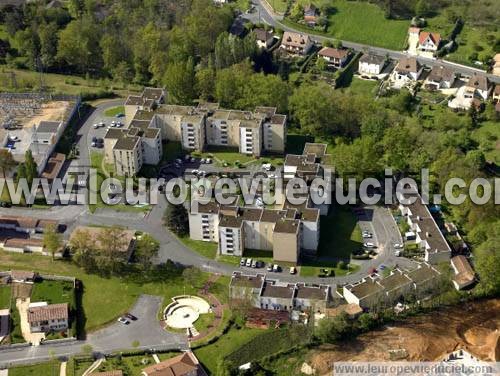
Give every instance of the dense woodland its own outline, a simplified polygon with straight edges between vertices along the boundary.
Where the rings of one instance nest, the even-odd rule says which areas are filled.
[[[217,101],[227,108],[253,109],[257,105],[277,106],[279,112],[288,114],[291,131],[329,142],[332,154],[332,163],[341,175],[370,176],[383,176],[384,166],[406,174],[416,174],[423,168],[430,168],[434,190],[443,192],[446,179],[457,176],[469,181],[479,176],[492,180],[484,151],[470,135],[485,122],[497,121],[491,104],[482,111],[473,110],[468,113],[453,113],[445,107],[430,117],[424,113],[415,96],[406,91],[386,93],[375,100],[373,94],[334,88],[308,74],[288,71],[268,53],[256,51],[253,33],[239,39],[227,33],[235,17],[232,6],[216,7],[211,0],[122,0],[118,1],[70,0],[68,9],[49,9],[40,4],[4,8],[0,16],[0,21],[17,48],[1,48],[5,62],[30,69],[111,78],[117,81],[166,86],[172,103],[193,104],[198,98]],[[500,261],[500,209],[492,203],[479,207],[467,201],[461,206],[442,205],[446,214],[461,227],[474,251],[476,268],[481,278],[478,290],[481,294],[498,294],[500,290],[500,275],[496,272]],[[490,22],[498,19],[498,2],[478,1],[461,2],[465,13],[460,16],[470,17],[471,22]],[[413,1],[391,0],[379,3],[407,16],[415,13]],[[444,8],[447,1],[432,2],[436,9]]]

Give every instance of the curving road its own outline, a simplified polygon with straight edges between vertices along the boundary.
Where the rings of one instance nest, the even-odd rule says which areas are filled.
[[[314,41],[320,44],[326,40],[334,40],[334,38],[320,35],[310,32],[305,32],[286,25],[280,22],[283,17],[278,15],[272,11],[272,9],[265,0],[251,0],[256,8],[254,12],[244,14],[243,17],[253,23],[258,23],[263,22],[271,26],[280,28],[285,31],[291,31],[309,35]],[[486,75],[491,82],[500,83],[500,77],[492,74],[488,74],[483,70],[458,64],[444,60],[428,58],[418,56],[417,59],[420,63],[432,67],[442,65],[464,75],[470,75],[474,73],[481,73]],[[343,46],[350,48],[356,51],[369,52],[382,56],[388,56],[393,59],[397,60],[408,55],[405,51],[396,51],[384,48],[342,40]]]

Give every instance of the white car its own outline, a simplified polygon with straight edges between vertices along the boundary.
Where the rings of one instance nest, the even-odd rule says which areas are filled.
[[[210,158],[206,158],[206,163],[208,164],[212,163],[212,159]]]
[[[275,272],[279,272],[280,270],[280,266],[276,264],[274,264],[273,267],[272,271]]]
[[[403,244],[399,243],[394,243],[394,248],[397,249],[402,249],[404,248]]]
[[[291,275],[297,274],[296,273],[296,269],[293,265],[291,268],[290,266],[290,271],[289,271]]]
[[[125,325],[127,325],[131,322],[124,317],[120,317],[116,320],[119,322]]]
[[[396,250],[394,253],[394,254],[396,257],[400,257],[401,255],[401,251],[400,250]]]
[[[93,128],[96,129],[97,129],[101,126],[100,125],[96,123],[97,124],[93,124]]]
[[[250,258],[249,257],[246,261],[246,267],[251,267],[252,263],[252,259]]]
[[[376,247],[374,243],[370,242],[365,242],[364,245],[364,247],[369,248],[374,248]]]
[[[367,231],[363,231],[362,236],[364,238],[371,238],[372,236],[372,234],[371,233]]]
[[[100,127],[104,127],[105,125],[106,124],[102,121],[99,123]]]

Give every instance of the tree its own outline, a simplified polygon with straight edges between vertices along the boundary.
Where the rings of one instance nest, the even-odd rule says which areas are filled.
[[[498,229],[499,227],[497,224],[495,234],[489,239],[480,245],[475,251],[475,265],[480,278],[480,279],[477,289],[483,294],[489,296],[498,296],[500,293],[500,275],[498,272],[498,266],[500,262],[500,238]]]
[[[193,59],[190,56],[186,62],[176,62],[168,65],[164,76],[163,82],[169,91],[169,96],[174,103],[185,105],[191,104],[196,97],[196,91],[194,65]]]
[[[86,272],[95,271],[96,262],[95,259],[96,245],[95,240],[92,236],[89,231],[85,230],[76,230],[72,235],[69,244],[71,250],[74,254],[74,259],[76,264],[84,268]]]
[[[154,238],[149,234],[144,234],[136,243],[135,251],[135,255],[137,260],[143,267],[146,270],[150,269],[152,263],[152,259],[157,256],[160,247],[160,243]]]
[[[40,43],[40,53],[41,63],[44,68],[49,68],[53,66],[56,62],[57,50],[58,39],[57,37],[58,27],[56,23],[52,22],[47,24],[41,24],[39,27],[38,32]]]
[[[343,338],[353,331],[352,324],[350,323],[346,313],[344,312],[332,318],[324,318],[319,321],[318,326],[315,333],[316,337],[323,343],[334,343]]]
[[[16,165],[16,163],[13,158],[11,153],[7,149],[1,148],[0,151],[0,169],[2,176],[2,177],[6,177],[9,170]]]
[[[32,184],[34,179],[39,176],[38,175],[37,164],[33,157],[32,152],[29,148],[25,153],[25,161],[26,179],[28,183],[29,186],[31,187]]]
[[[40,41],[38,35],[34,29],[30,27],[24,30],[21,30],[16,33],[15,39],[20,51],[27,59],[26,63],[29,68],[33,70],[37,68],[37,59],[39,54],[40,48]]]
[[[98,259],[100,262],[100,269],[105,272],[117,273],[124,259],[124,250],[127,245],[124,235],[124,231],[120,226],[105,227],[98,235],[96,240],[99,242]]]
[[[167,228],[179,236],[186,236],[189,232],[189,227],[188,214],[186,208],[182,204],[178,205],[174,205],[169,202],[164,214],[164,222]]]
[[[200,98],[209,101],[214,99],[215,89],[215,80],[216,74],[214,69],[209,67],[198,70],[196,73],[196,90]]]
[[[197,268],[193,267],[188,267],[183,270],[182,275],[185,282],[187,284],[194,288],[198,288],[198,284],[201,279],[202,275],[201,271]]]
[[[50,225],[45,228],[43,238],[43,245],[51,255],[53,260],[55,256],[55,253],[61,249],[63,244],[62,242],[62,238],[61,234],[57,230],[56,225]]]
[[[418,0],[415,6],[415,14],[420,17],[424,17],[428,15],[430,11],[430,5],[428,2],[428,0]]]

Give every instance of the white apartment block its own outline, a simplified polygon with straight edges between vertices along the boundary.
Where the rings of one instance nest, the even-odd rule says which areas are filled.
[[[351,304],[356,304],[365,309],[371,309],[378,306],[389,306],[395,304],[403,297],[409,295],[413,295],[417,297],[423,297],[435,286],[439,283],[440,272],[427,263],[422,263],[415,270],[404,272],[398,269],[392,270],[389,276],[382,278],[378,276],[368,276],[355,283],[345,285],[343,288],[343,295],[345,300]]]
[[[230,293],[230,299],[236,302],[244,300],[250,301],[255,308],[270,310],[290,311],[294,310],[303,311],[324,312],[330,305],[332,301],[332,292],[330,286],[326,285],[308,285],[304,283],[290,283],[267,279],[265,275],[261,274],[253,275],[246,275],[239,272],[233,272],[229,287]]]
[[[286,115],[276,114],[276,108],[270,107],[258,107],[253,111],[245,111],[220,109],[218,103],[209,103],[201,104],[196,107],[190,106],[166,105],[161,103],[165,95],[162,89],[147,88],[141,96],[130,96],[125,103],[126,124],[131,126],[138,122],[145,123],[149,129],[160,129],[160,139],[180,142],[184,150],[193,151],[202,151],[211,146],[233,148],[243,154],[258,156],[268,153],[283,153],[285,149],[286,129]],[[147,128],[142,123],[140,127]],[[152,94],[152,98],[147,97]]]
[[[431,264],[436,264],[442,262],[449,262],[451,257],[451,249],[426,205],[421,202],[421,198],[417,192],[412,195],[406,195],[406,198],[412,197],[416,199],[414,203],[407,205],[400,204],[399,209],[401,213],[405,218],[415,238],[415,242],[425,251],[425,261]]]

